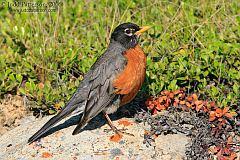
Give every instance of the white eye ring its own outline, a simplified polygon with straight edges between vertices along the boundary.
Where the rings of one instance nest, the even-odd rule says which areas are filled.
[[[128,28],[127,27],[124,31],[124,33],[128,36],[132,36],[133,34],[134,29]]]

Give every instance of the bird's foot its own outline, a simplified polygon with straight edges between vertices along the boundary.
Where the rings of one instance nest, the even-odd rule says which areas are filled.
[[[110,130],[113,130],[116,134],[120,136],[120,132],[121,133],[129,135],[134,136],[133,134],[125,132],[127,129],[120,129],[120,130],[116,128],[111,120],[108,115],[104,110],[103,113],[107,120],[109,125],[111,128]],[[108,132],[109,132],[109,128],[108,131],[107,130],[103,130]]]
[[[129,129],[124,128],[120,129],[118,129],[114,126],[112,127],[110,128],[112,129],[104,129],[105,132],[108,132],[113,131],[120,136],[121,133],[124,134],[131,136],[135,136],[132,134],[125,131]]]

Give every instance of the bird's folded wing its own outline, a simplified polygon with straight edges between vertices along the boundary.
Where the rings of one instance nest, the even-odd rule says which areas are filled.
[[[122,54],[118,54],[118,56],[110,55],[107,54],[100,58],[93,66],[88,80],[89,84],[90,91],[89,91],[86,102],[85,110],[79,124],[78,125],[74,131],[73,134],[77,134],[80,130],[81,128],[85,126],[86,123],[102,111],[111,103],[116,96],[115,91],[113,84],[114,79],[123,71],[126,65],[127,61],[123,55]],[[106,57],[109,56],[111,57]]]

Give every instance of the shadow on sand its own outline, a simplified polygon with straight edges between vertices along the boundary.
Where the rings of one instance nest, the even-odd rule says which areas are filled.
[[[138,105],[137,107],[134,105],[128,105],[121,108],[115,113],[111,115],[110,116],[111,120],[114,121],[118,120],[124,117],[127,118],[133,118],[135,114],[140,109]],[[81,118],[82,114],[78,115],[75,115],[71,117],[65,118],[68,119],[64,122],[53,127],[40,138],[42,138],[52,134],[53,133],[58,131],[69,127],[75,125],[77,125]],[[101,127],[107,123],[107,122],[103,114],[101,112],[100,114],[93,118],[81,131],[88,130],[93,130]],[[110,127],[109,128],[110,130]]]

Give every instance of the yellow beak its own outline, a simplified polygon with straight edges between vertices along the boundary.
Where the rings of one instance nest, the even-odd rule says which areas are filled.
[[[139,28],[141,29],[134,34],[138,36],[139,36],[144,32],[151,28],[150,26],[144,26]]]

